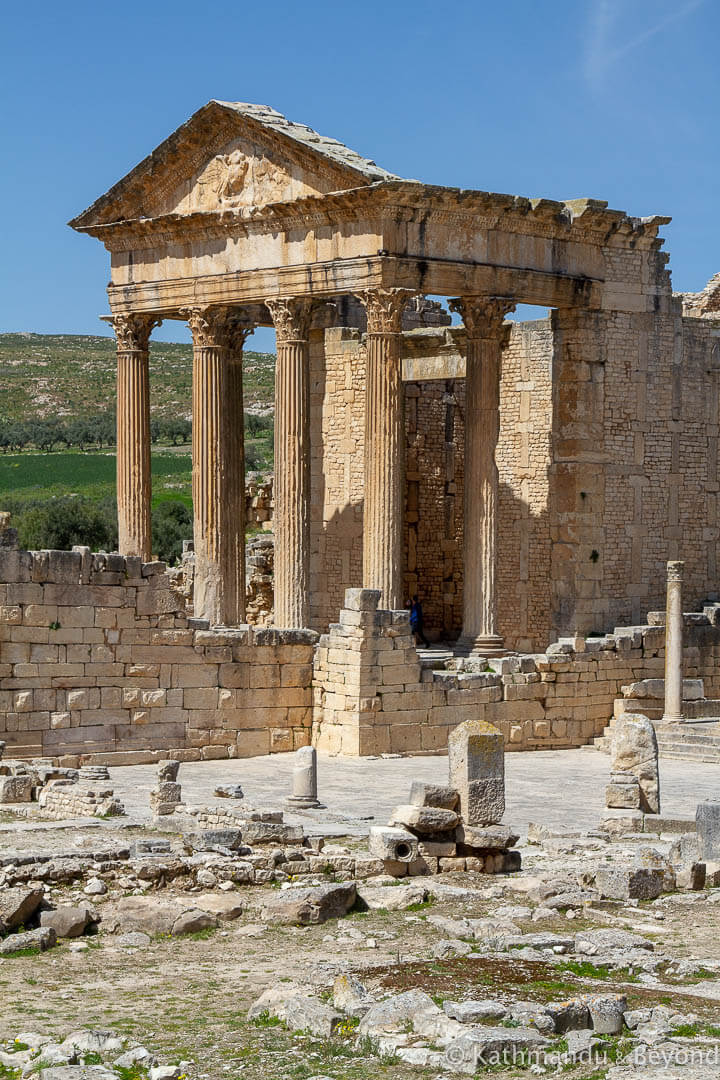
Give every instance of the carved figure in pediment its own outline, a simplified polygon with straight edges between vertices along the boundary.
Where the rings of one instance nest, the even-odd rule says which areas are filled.
[[[234,150],[228,155],[219,155],[218,159],[224,169],[221,173],[221,177],[217,193],[221,203],[235,205],[243,194],[247,194],[245,190],[250,161],[240,150]]]

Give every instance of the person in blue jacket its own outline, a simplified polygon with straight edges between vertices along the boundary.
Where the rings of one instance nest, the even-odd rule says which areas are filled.
[[[411,630],[416,640],[417,641],[418,637],[426,649],[430,646],[424,634],[422,606],[416,593],[412,598],[410,609],[410,624]]]

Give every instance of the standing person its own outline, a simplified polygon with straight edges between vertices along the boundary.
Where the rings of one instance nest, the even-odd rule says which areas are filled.
[[[418,637],[426,649],[430,646],[425,636],[423,625],[423,615],[422,606],[416,593],[412,598],[410,609],[410,626],[417,643]]]

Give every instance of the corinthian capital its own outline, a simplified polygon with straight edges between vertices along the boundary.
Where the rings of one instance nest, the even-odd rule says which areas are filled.
[[[226,348],[234,352],[241,352],[247,338],[253,331],[254,326],[242,309],[225,306],[216,307],[200,307],[181,309],[180,313],[187,321],[193,337],[193,345],[197,348],[207,348],[211,347]]]
[[[356,295],[366,309],[367,315],[367,334],[378,334],[399,333],[402,328],[402,315],[407,305],[413,297],[418,295],[414,290],[402,288],[379,288],[360,291]]]
[[[112,317],[111,321],[117,339],[118,349],[122,351],[147,351],[151,334],[154,327],[161,325],[162,319],[154,315],[138,314],[125,315]]]
[[[463,321],[468,337],[484,339],[499,339],[502,335],[505,316],[515,309],[516,303],[510,299],[499,297],[470,296],[449,299],[449,308],[460,315]]]
[[[288,343],[294,341],[303,341],[307,340],[314,303],[312,299],[287,297],[266,300],[266,305],[272,317],[276,332],[276,339],[278,343]]]

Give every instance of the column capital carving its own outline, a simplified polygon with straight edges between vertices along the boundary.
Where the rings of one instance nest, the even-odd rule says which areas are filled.
[[[460,315],[469,338],[498,340],[502,335],[505,316],[514,310],[517,303],[511,299],[500,297],[472,296],[464,296],[448,299],[450,310]]]
[[[275,327],[277,343],[283,344],[295,341],[307,341],[314,302],[312,299],[304,298],[283,297],[266,300],[266,305],[271,315]]]
[[[403,288],[378,288],[359,291],[356,295],[366,309],[368,323],[367,330],[368,334],[380,334],[399,333],[402,329],[402,315],[408,303],[419,294],[415,290]]]
[[[668,581],[683,581],[684,561],[671,560],[667,562],[667,577]]]
[[[187,321],[192,333],[194,348],[207,348],[211,347],[226,348],[235,353],[241,353],[247,338],[254,330],[254,325],[242,310],[227,306],[218,306],[214,307],[198,307],[181,309],[179,313]]]
[[[117,338],[118,350],[123,351],[147,351],[152,330],[157,326],[161,325],[163,320],[159,316],[135,313],[113,316],[110,320]]]

